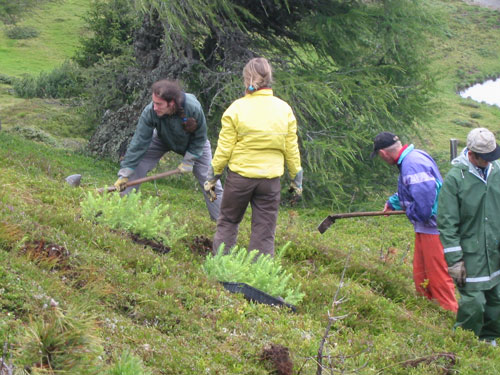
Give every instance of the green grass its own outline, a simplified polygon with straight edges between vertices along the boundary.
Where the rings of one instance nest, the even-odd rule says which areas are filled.
[[[210,221],[201,193],[192,176],[178,176],[142,186],[143,195],[157,195],[160,202],[168,204],[179,227],[186,226],[187,236],[165,255],[132,241],[128,234],[82,220],[80,204],[87,192],[113,183],[118,166],[107,160],[97,160],[63,146],[54,148],[9,132],[17,126],[42,129],[61,143],[76,136],[79,143],[89,135],[75,127],[77,107],[62,101],[13,98],[8,85],[0,85],[0,166],[0,343],[9,342],[17,370],[34,362],[26,354],[34,328],[46,325],[55,340],[62,334],[51,327],[51,299],[58,303],[57,311],[65,313],[69,336],[87,342],[86,367],[99,374],[128,370],[136,374],[269,374],[269,366],[259,359],[263,348],[272,343],[289,347],[296,374],[316,374],[315,357],[328,320],[328,314],[348,256],[349,260],[340,296],[346,298],[332,314],[347,316],[334,325],[326,349],[339,370],[360,368],[358,374],[438,374],[448,362],[436,358],[412,368],[409,361],[449,351],[457,358],[451,374],[494,374],[500,371],[498,351],[477,341],[470,332],[453,331],[454,316],[428,300],[415,295],[412,279],[413,228],[403,216],[340,219],[322,236],[315,229],[329,212],[306,204],[296,209],[281,207],[276,234],[276,248],[292,242],[283,259],[283,265],[306,294],[296,314],[269,306],[249,303],[240,296],[228,293],[219,283],[208,279],[202,269],[204,258],[195,247],[199,237],[212,238],[216,225]],[[457,87],[500,72],[499,13],[468,6],[458,0],[442,0],[443,11],[451,13],[445,39],[435,41],[435,50],[428,55],[438,76],[437,112],[431,122],[422,125],[422,138],[413,141],[437,158],[444,173],[448,169],[449,137],[464,140],[471,124],[500,131],[500,109],[461,99],[455,92]],[[73,53],[81,20],[76,16],[87,6],[85,1],[64,1],[49,5],[33,19],[24,22],[41,30],[40,38],[54,35],[51,42],[0,40],[2,73],[19,76],[25,72],[36,73],[58,65]],[[370,202],[363,202],[366,210],[382,209],[386,193],[395,189],[395,185],[376,187]],[[48,259],[43,244],[56,244],[65,248],[70,256]],[[240,227],[239,246],[247,246],[250,233],[250,211]],[[64,182],[66,175],[82,173],[82,185],[75,189]],[[63,358],[79,358],[81,352],[73,345],[74,357],[69,349]],[[29,43],[38,61],[25,57],[28,52],[24,43]],[[64,23],[67,31],[54,31]],[[44,23],[59,18],[67,22]],[[23,56],[23,65],[15,62]],[[58,47],[60,37],[65,47]]]
[[[66,59],[72,56],[77,47],[84,23],[82,17],[89,8],[90,0],[58,0],[42,5],[41,9],[35,11],[33,15],[18,23],[22,26],[30,26],[41,32],[38,37],[30,39],[14,40],[6,37],[4,30],[7,26],[0,24],[0,63],[2,74],[19,77],[25,74],[35,74],[46,71],[58,66]]]
[[[258,360],[259,353],[269,342],[289,347],[297,369],[307,358],[314,357],[327,320],[326,316],[343,270],[346,254],[351,253],[342,294],[348,299],[336,310],[339,315],[348,314],[346,319],[336,325],[328,350],[340,356],[370,348],[361,358],[353,359],[352,367],[363,360],[369,360],[371,370],[360,372],[368,374],[387,367],[384,373],[393,374],[404,373],[398,362],[443,351],[454,351],[461,361],[454,367],[465,373],[476,355],[493,357],[493,350],[477,343],[470,334],[452,333],[453,316],[427,300],[415,297],[411,277],[411,259],[412,228],[404,218],[368,218],[339,220],[322,236],[314,229],[327,212],[321,210],[306,212],[283,209],[279,215],[276,244],[281,247],[290,239],[293,243],[283,258],[284,266],[303,287],[305,297],[296,314],[268,306],[248,303],[241,296],[229,294],[217,283],[207,279],[202,269],[203,257],[189,250],[196,236],[212,236],[214,229],[202,201],[201,193],[195,193],[187,187],[171,188],[168,181],[159,182],[160,200],[169,203],[172,212],[181,213],[178,225],[188,224],[188,237],[167,255],[161,255],[131,241],[127,235],[81,220],[79,204],[87,191],[108,184],[115,167],[110,163],[39,145],[5,133],[0,133],[0,161],[4,167],[1,179],[0,206],[0,247],[1,268],[8,275],[2,284],[6,291],[0,300],[0,321],[6,322],[0,337],[22,339],[31,319],[40,319],[43,306],[52,297],[63,311],[85,311],[90,316],[99,317],[89,335],[99,337],[104,353],[118,357],[127,350],[140,357],[153,374],[189,374],[201,372],[227,374],[266,374],[265,366]],[[65,268],[39,257],[28,257],[23,248],[42,239],[64,246],[71,254]],[[81,188],[72,188],[64,183],[64,177],[77,171],[83,175]],[[249,213],[241,227],[240,244],[248,243],[250,227]],[[478,367],[485,373],[493,370],[497,364],[491,359]],[[314,361],[308,360],[303,370],[305,374],[314,374]],[[154,194],[154,186],[145,183],[144,193]],[[107,355],[95,365],[106,369]],[[430,365],[412,373],[428,374]],[[183,204],[189,200],[198,201],[193,207]],[[15,314],[19,319],[11,320],[7,314]]]
[[[500,107],[477,103],[469,99],[463,99],[457,94],[458,90],[492,77],[500,77],[500,71],[500,12],[465,4],[461,1],[450,0],[440,2],[444,12],[448,14],[449,25],[443,26],[445,38],[436,38],[433,42],[433,51],[429,54],[429,58],[432,62],[432,69],[437,78],[438,90],[438,95],[434,103],[436,110],[430,122],[423,125],[423,139],[415,142],[418,146],[430,151],[438,161],[443,173],[449,169],[449,139],[454,138],[459,139],[459,150],[465,146],[466,136],[472,127],[486,127],[493,131],[500,139]]]

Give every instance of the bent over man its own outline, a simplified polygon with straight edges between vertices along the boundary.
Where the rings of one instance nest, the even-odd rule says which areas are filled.
[[[500,335],[500,164],[497,160],[500,156],[500,149],[492,132],[484,128],[475,128],[468,134],[466,147],[459,156],[452,161],[453,167],[445,178],[439,202],[438,225],[450,274],[457,285],[461,297],[455,327],[461,327],[472,331],[481,339],[496,345],[496,340]]]
[[[152,102],[145,107],[139,119],[137,127],[131,142],[121,163],[121,168],[118,173],[119,178],[114,185],[123,194],[127,194],[133,189],[138,189],[139,185],[125,189],[125,183],[145,177],[147,173],[155,167],[166,152],[173,151],[184,156],[182,162],[178,168],[183,173],[193,173],[197,179],[202,189],[210,216],[215,221],[219,215],[221,199],[211,201],[208,193],[204,191],[203,185],[206,180],[212,157],[210,144],[207,138],[207,128],[205,116],[201,105],[194,95],[183,92],[177,82],[166,80],[159,80],[152,85]],[[214,192],[218,197],[222,197],[222,187],[219,181],[214,185]]]
[[[455,290],[453,282],[448,273],[436,221],[438,197],[442,184],[442,178],[435,162],[430,155],[421,150],[415,149],[413,145],[403,145],[397,136],[389,132],[382,132],[375,136],[372,157],[379,155],[388,165],[397,165],[400,172],[398,183],[398,192],[389,198],[384,207],[384,212],[392,210],[404,210],[408,219],[414,224],[415,238],[415,245],[413,263],[413,277],[417,293],[432,300],[436,300],[444,309],[456,312],[458,307],[455,295]]]

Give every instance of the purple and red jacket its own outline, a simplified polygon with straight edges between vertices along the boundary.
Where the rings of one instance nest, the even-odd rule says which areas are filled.
[[[404,148],[397,162],[400,173],[398,181],[398,192],[389,198],[387,202],[388,206],[394,210],[404,210],[409,220],[413,223],[415,232],[419,233],[434,234],[439,234],[437,227],[436,221],[439,191],[442,185],[442,178],[438,168],[432,157],[422,150],[415,149],[413,145],[409,145]]]

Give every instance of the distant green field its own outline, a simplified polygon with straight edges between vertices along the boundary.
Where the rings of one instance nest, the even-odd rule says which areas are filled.
[[[434,101],[434,112],[432,118],[424,126],[421,140],[412,140],[417,146],[426,150],[437,160],[443,175],[447,172],[450,167],[449,159],[450,155],[449,148],[450,139],[455,138],[459,140],[459,151],[465,146],[465,140],[468,133],[473,127],[487,127],[500,136],[500,108],[475,102],[470,99],[462,99],[457,92],[458,88],[484,81],[487,77],[500,76],[500,12],[477,6],[466,5],[462,0],[440,1],[440,6],[447,17],[448,25],[443,24],[444,37],[433,38],[433,47],[428,56],[437,85],[438,91]]]
[[[18,24],[22,26],[32,26],[40,33],[38,37],[30,39],[13,40],[8,38],[5,33],[6,25],[0,24],[0,73],[12,76],[21,76],[25,74],[35,74],[52,69],[66,59],[72,56],[77,46],[82,27],[84,23],[82,17],[90,6],[90,0],[60,0],[42,5],[44,6]]]

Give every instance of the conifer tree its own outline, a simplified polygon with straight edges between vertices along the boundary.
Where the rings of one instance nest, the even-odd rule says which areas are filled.
[[[243,94],[241,71],[248,58],[262,55],[271,61],[275,76],[273,88],[276,95],[290,103],[298,120],[300,144],[303,161],[305,196],[340,207],[348,203],[355,191],[362,192],[364,185],[373,181],[371,162],[367,161],[374,135],[379,131],[386,130],[407,134],[415,131],[415,124],[425,118],[434,83],[427,70],[425,55],[426,34],[437,29],[430,1],[394,0],[182,0],[177,1],[155,0],[137,0],[137,11],[145,15],[145,23],[157,30],[160,24],[164,34],[148,51],[135,48],[135,55],[140,64],[137,71],[146,70],[140,61],[148,61],[150,74],[127,85],[127,89],[141,93],[133,105],[120,108],[116,115],[110,115],[97,131],[89,145],[91,150],[117,155],[125,150],[136,123],[123,114],[138,110],[150,100],[149,86],[154,80],[167,77],[180,79],[188,91],[195,93],[205,108],[212,144],[216,144],[222,112],[232,101]],[[113,146],[108,141],[113,128],[127,129]],[[159,56],[154,67],[146,57],[153,53]]]

